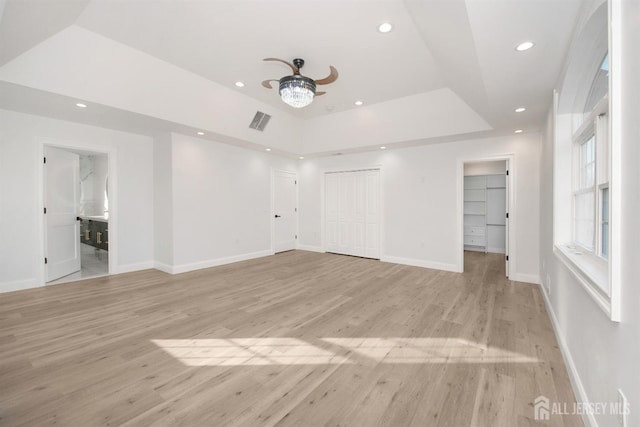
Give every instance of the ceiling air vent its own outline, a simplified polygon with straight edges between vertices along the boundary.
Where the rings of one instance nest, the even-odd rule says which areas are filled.
[[[262,112],[258,111],[257,111],[252,121],[249,126],[250,128],[255,129],[259,131],[264,131],[264,130],[268,123],[271,117],[271,116]]]

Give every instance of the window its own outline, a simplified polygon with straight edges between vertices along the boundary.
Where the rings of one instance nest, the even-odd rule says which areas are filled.
[[[574,147],[574,159],[573,172],[574,176],[573,193],[573,244],[580,248],[604,259],[608,259],[609,220],[608,185],[609,185],[608,168],[608,54],[606,54],[597,69],[589,90],[583,113],[583,121],[573,135]]]
[[[595,220],[594,216],[595,212],[594,208],[595,198],[595,135],[591,135],[588,139],[578,145],[578,160],[577,181],[574,192],[574,237],[575,243],[592,252],[594,245],[594,234]]]
[[[606,152],[608,148],[607,139],[607,122],[605,113],[601,113],[586,124],[586,130],[582,131],[583,138],[579,136],[575,138],[573,201],[573,243],[580,248],[603,258],[608,259],[608,220],[609,216],[608,189],[609,182]],[[605,232],[603,229],[605,222],[606,226]]]
[[[607,53],[600,64],[592,83],[586,103],[585,102],[584,113],[587,115],[591,113],[602,98],[608,94],[609,88],[609,57]]]
[[[576,34],[560,89],[554,92],[553,117],[553,213],[553,233],[554,253],[601,309],[615,321],[620,321],[620,222],[621,202],[619,196],[621,154],[620,145],[620,65],[621,61],[620,32],[621,9],[619,2],[607,1],[600,4]],[[542,274],[546,273],[543,263]]]

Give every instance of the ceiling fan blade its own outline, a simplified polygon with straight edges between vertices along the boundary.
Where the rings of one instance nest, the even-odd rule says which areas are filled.
[[[315,96],[320,96],[326,94],[326,92],[322,91],[317,91],[315,94]]]
[[[299,74],[299,69],[294,65],[284,60],[277,58],[264,58],[263,61],[276,61],[281,62],[289,66],[292,70],[294,74]]]
[[[272,87],[270,82],[279,82],[279,80],[275,79],[267,79],[269,80],[265,80],[261,83],[263,87],[270,89],[274,88]]]
[[[323,85],[332,83],[337,79],[339,75],[337,70],[334,66],[330,66],[330,75],[325,78],[317,80],[315,80],[316,85]]]

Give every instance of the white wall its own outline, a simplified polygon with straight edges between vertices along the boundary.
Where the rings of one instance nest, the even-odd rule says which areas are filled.
[[[38,180],[42,166],[41,152],[43,142],[93,150],[113,150],[117,159],[117,177],[112,177],[117,188],[117,195],[111,195],[117,208],[117,226],[118,256],[114,266],[116,272],[152,266],[153,257],[153,153],[152,140],[146,137],[67,122],[0,110],[0,291],[4,291],[42,286],[42,236],[37,224],[42,224],[40,192],[41,184]]]
[[[249,97],[239,91],[231,89],[147,54],[78,26],[72,25],[47,39],[0,68],[0,80],[35,88],[158,118],[204,130],[210,135],[216,133],[221,137],[255,143],[294,153],[300,148],[297,143],[302,134],[302,122],[284,109],[277,109]],[[257,109],[272,115],[266,132],[259,132],[248,127]],[[64,67],[50,67],[52,63],[66,64]]]
[[[154,165],[153,171],[154,175],[153,185],[154,187],[154,255],[155,267],[164,271],[170,271],[173,264],[173,213],[174,207],[173,202],[172,157],[172,147],[171,134],[167,134],[158,135],[154,140],[153,159]]]
[[[271,168],[296,171],[296,161],[282,158],[268,153],[245,149],[172,133],[173,248],[173,273],[207,267],[233,261],[271,254]]]
[[[121,132],[7,111],[0,111],[0,273],[0,292],[41,286],[42,237],[36,226],[40,222],[38,170],[41,166],[40,150],[43,142],[92,151],[112,150],[117,160],[117,177],[113,177],[117,195],[110,197],[110,205],[117,209],[110,218],[111,223],[117,219],[117,258],[113,272],[120,272],[155,267],[167,272],[176,273],[271,254],[271,169],[297,170],[297,162],[264,152],[246,149],[177,134],[158,135],[155,139]]]
[[[617,388],[622,389],[631,404],[631,413],[628,418],[628,426],[640,426],[640,311],[637,306],[640,299],[640,222],[637,217],[640,210],[640,146],[637,139],[640,134],[640,57],[636,51],[640,41],[640,2],[621,1],[622,12],[622,54],[624,59],[621,84],[622,122],[621,136],[623,164],[620,171],[622,175],[621,195],[622,201],[622,261],[622,302],[620,323],[612,322],[587,293],[575,277],[553,254],[553,137],[551,117],[544,137],[541,167],[541,274],[544,278],[548,275],[550,282],[550,315],[555,322],[557,336],[568,362],[568,367],[573,376],[578,399],[590,402],[617,402]],[[605,427],[618,425],[615,416],[600,415],[588,420],[589,425]]]
[[[519,280],[537,282],[539,271],[538,218],[540,134],[535,133],[488,139],[466,141],[402,149],[311,159],[300,162],[300,242],[303,248],[319,250],[322,245],[321,232],[322,192],[323,172],[330,170],[345,170],[378,165],[382,166],[383,216],[383,231],[382,250],[383,258],[437,268],[455,270],[462,243],[460,225],[455,214],[457,209],[458,161],[495,157],[510,154],[514,155],[515,210],[512,215],[516,226],[511,230],[515,235],[517,244],[512,250],[517,263],[511,265],[513,277]]]

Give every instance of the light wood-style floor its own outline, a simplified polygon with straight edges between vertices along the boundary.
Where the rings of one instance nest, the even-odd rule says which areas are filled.
[[[578,416],[552,415],[549,422],[534,422],[533,401],[539,394],[571,406],[575,400],[538,286],[504,280],[501,256],[466,252],[464,275],[336,255],[294,251],[270,257],[174,276],[152,270],[107,277],[0,295],[0,425],[116,426],[272,426],[489,426],[493,427],[556,426],[583,426]]]

